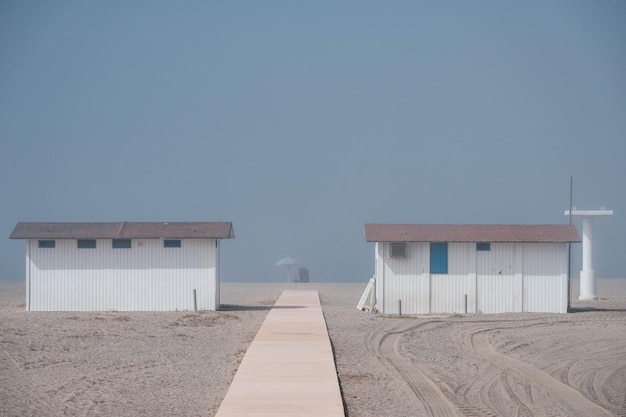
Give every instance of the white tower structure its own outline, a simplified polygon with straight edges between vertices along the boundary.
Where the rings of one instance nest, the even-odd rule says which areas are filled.
[[[580,273],[580,291],[579,300],[597,300],[597,288],[595,278],[593,257],[594,225],[594,218],[601,216],[609,216],[613,215],[613,211],[602,208],[601,210],[577,210],[573,207],[572,211],[565,211],[566,216],[574,216],[581,217],[583,221],[582,256],[582,269]]]

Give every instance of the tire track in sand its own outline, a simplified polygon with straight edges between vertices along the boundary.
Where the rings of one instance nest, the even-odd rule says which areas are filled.
[[[572,411],[573,415],[596,417],[612,417],[611,413],[586,398],[574,388],[557,380],[542,370],[496,351],[490,341],[488,332],[501,329],[511,328],[516,326],[503,326],[475,328],[458,333],[460,343],[466,351],[476,356],[487,360],[504,372],[514,372],[526,379],[528,383],[542,389],[558,398],[561,404],[565,405]]]
[[[427,323],[416,324],[409,322],[405,322],[395,326],[390,326],[367,336],[367,346],[383,364],[390,366],[395,369],[408,385],[422,403],[430,417],[451,417],[462,416],[453,403],[449,401],[438,386],[429,378],[409,359],[400,354],[397,347],[399,339],[403,333],[414,330]]]

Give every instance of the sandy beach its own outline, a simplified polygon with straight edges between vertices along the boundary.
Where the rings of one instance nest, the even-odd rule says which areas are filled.
[[[367,283],[277,284],[222,283],[222,311],[213,312],[126,313],[122,312],[75,313],[62,312],[42,313],[24,312],[24,282],[0,281],[0,416],[213,416],[223,399],[240,361],[274,301],[284,289],[318,290],[334,350],[347,416],[626,416],[626,279],[598,279],[598,301],[574,301],[571,314],[442,315],[394,317],[358,311],[355,307]],[[573,300],[577,300],[577,281],[573,281]]]

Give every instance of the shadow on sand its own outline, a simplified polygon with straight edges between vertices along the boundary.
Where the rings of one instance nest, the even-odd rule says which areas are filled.
[[[571,307],[568,309],[568,313],[572,313],[593,312],[626,312],[626,309],[620,308],[610,308],[588,307]]]
[[[261,306],[239,305],[233,304],[221,304],[219,311],[268,311],[272,309],[294,309],[303,308],[303,306],[275,306],[273,305]]]

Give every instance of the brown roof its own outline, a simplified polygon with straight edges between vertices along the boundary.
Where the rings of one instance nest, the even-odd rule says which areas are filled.
[[[153,239],[165,238],[178,239],[219,239],[234,238],[234,232],[231,222],[96,222],[87,223],[65,222],[19,222],[11,234],[10,239]]]
[[[499,242],[549,242],[553,243],[570,242],[580,242],[580,238],[574,226],[570,225],[461,225],[439,224],[365,224],[365,240],[372,242]]]

